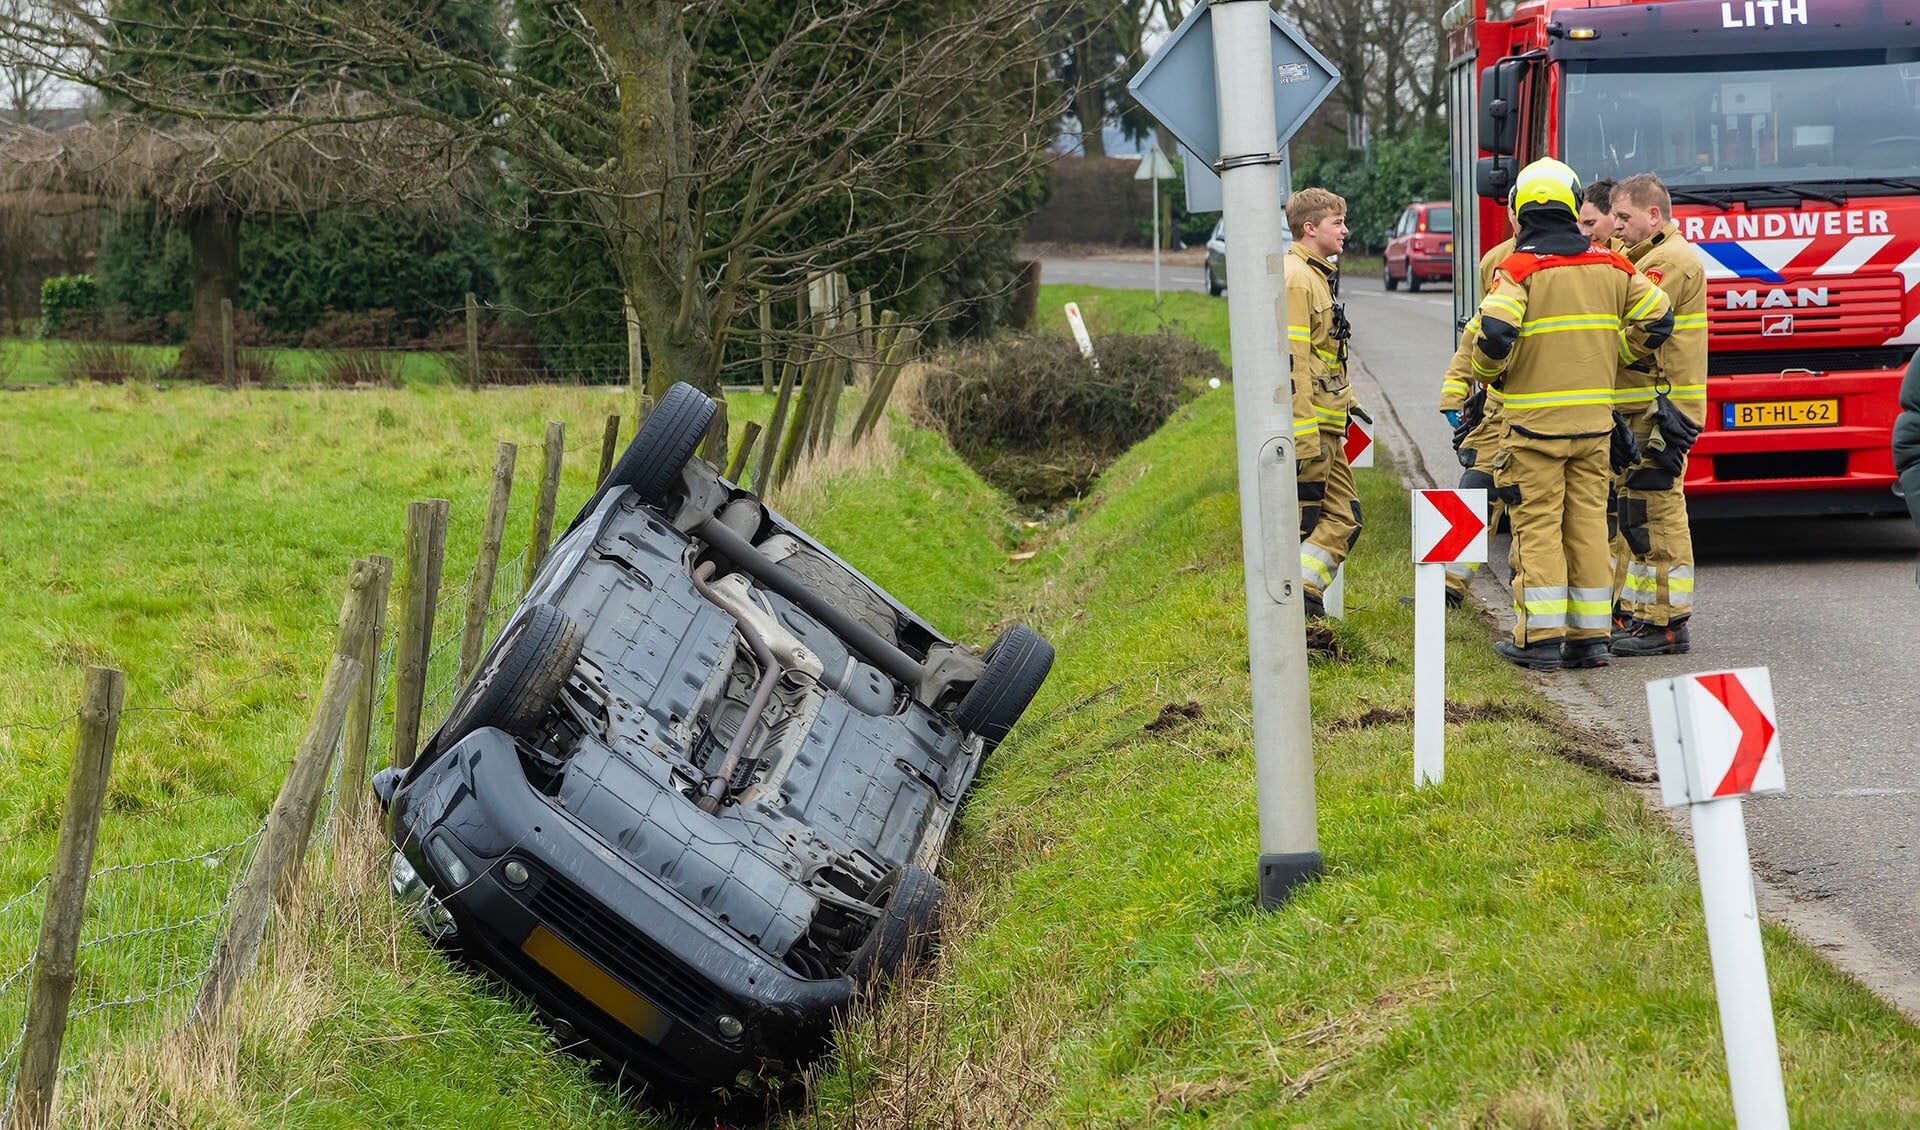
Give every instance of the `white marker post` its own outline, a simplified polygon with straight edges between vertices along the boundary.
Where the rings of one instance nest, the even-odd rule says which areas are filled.
[[[1371,468],[1374,464],[1373,423],[1357,415],[1351,415],[1344,438],[1344,447],[1349,465],[1354,469]],[[1336,570],[1332,581],[1325,589],[1322,597],[1325,613],[1330,618],[1344,618],[1344,563]]]
[[[1076,302],[1067,302],[1064,308],[1072,331],[1083,357],[1090,361],[1095,371],[1099,371],[1099,363],[1095,356],[1092,342]]]
[[[1415,564],[1415,647],[1414,780],[1416,787],[1441,783],[1444,773],[1446,608],[1445,597],[1445,565],[1458,562],[1485,562],[1488,558],[1487,491],[1483,489],[1414,490],[1412,504],[1412,558]]]
[[[1741,796],[1785,791],[1776,712],[1767,668],[1749,668],[1649,681],[1646,686],[1663,801],[1668,806],[1688,804],[1735,1115],[1739,1130],[1787,1130],[1789,1124],[1745,831]]]

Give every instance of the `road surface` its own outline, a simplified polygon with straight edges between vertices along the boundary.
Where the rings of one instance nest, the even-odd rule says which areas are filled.
[[[1540,676],[1541,688],[1572,713],[1623,735],[1626,761],[1650,776],[1653,767],[1644,686],[1646,680],[1718,668],[1769,666],[1780,719],[1788,792],[1746,802],[1749,838],[1757,869],[1775,894],[1768,907],[1907,1014],[1920,1018],[1920,588],[1915,579],[1920,536],[1906,519],[1826,519],[1696,522],[1697,589],[1692,651],[1689,655],[1617,661],[1609,668]],[[1371,278],[1349,280],[1343,291],[1354,328],[1355,385],[1363,402],[1381,409],[1382,432],[1416,486],[1455,485],[1460,471],[1436,405],[1440,375],[1452,350],[1452,295],[1446,290],[1416,295],[1386,292]],[[1475,591],[1505,627],[1512,623],[1503,550],[1496,553],[1498,580],[1483,575]],[[1152,286],[1150,266],[1087,262],[1105,286]],[[1048,263],[1043,278],[1095,284],[1095,277],[1064,278]]]

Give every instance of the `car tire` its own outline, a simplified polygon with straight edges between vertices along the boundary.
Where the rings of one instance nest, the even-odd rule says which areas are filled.
[[[1406,275],[1408,292],[1412,293],[1418,293],[1421,289],[1422,281],[1412,267],[1410,259],[1407,264],[1407,271]]]
[[[868,901],[881,908],[881,915],[850,961],[847,974],[858,990],[867,990],[889,982],[913,964],[924,958],[937,940],[941,908],[945,900],[944,883],[915,863],[907,863],[888,874],[875,888]]]
[[[518,737],[527,737],[552,708],[584,650],[585,632],[570,616],[550,604],[536,604],[514,621],[489,653],[440,732],[439,747],[445,749],[479,729],[496,728]]]
[[[664,500],[705,435],[717,411],[716,403],[688,383],[675,383],[660,400],[609,473],[606,487],[631,487],[645,503],[656,505]]]
[[[1223,283],[1217,280],[1210,263],[1205,265],[1206,290],[1211,297],[1219,297],[1223,292],[1225,288]]]
[[[1051,670],[1055,655],[1052,645],[1026,625],[1015,624],[999,636],[985,653],[986,667],[978,681],[969,689],[954,712],[954,722],[963,729],[980,735],[989,751],[998,745],[1022,715]]]
[[[1382,277],[1384,289],[1388,291],[1397,291],[1400,282],[1392,275],[1389,262],[1383,258]]]

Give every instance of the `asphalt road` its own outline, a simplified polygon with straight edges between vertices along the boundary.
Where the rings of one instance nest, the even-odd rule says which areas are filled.
[[[1787,778],[1786,794],[1746,801],[1749,840],[1767,908],[1886,998],[1920,1019],[1920,588],[1915,579],[1920,536],[1905,519],[1752,519],[1694,523],[1697,581],[1692,651],[1689,655],[1618,661],[1606,669],[1539,676],[1541,688],[1577,717],[1623,736],[1620,748],[1629,764],[1650,776],[1653,768],[1644,685],[1650,679],[1721,668],[1768,666],[1771,670]],[[1452,349],[1452,296],[1446,289],[1417,295],[1384,292],[1376,278],[1350,280],[1344,293],[1354,328],[1355,381],[1364,402],[1382,409],[1384,438],[1416,485],[1454,485],[1459,475],[1447,428],[1436,407],[1440,376]],[[1477,595],[1503,625],[1512,624],[1503,549],[1477,584]],[[1151,286],[1151,267],[1089,262],[1105,286]]]

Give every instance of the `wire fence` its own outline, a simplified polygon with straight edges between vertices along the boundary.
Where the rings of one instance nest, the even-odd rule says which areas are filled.
[[[266,812],[234,795],[259,777],[228,792],[207,793],[139,813],[104,818],[102,842],[127,855],[165,844],[152,858],[98,861],[90,877],[60,1070],[69,1094],[80,1074],[115,1048],[158,1036],[189,1019],[200,987],[211,968],[228,912],[265,827]],[[0,1079],[6,1080],[0,1125],[10,1116],[23,1051],[35,951],[49,878],[44,874],[0,903]],[[438,594],[420,731],[428,734],[444,719],[459,692],[458,664],[471,576]],[[389,628],[377,651],[368,772],[391,763],[394,712],[394,669],[400,618],[389,616]],[[527,551],[499,562],[488,606],[485,637],[491,641],[520,600]],[[349,799],[339,796],[340,748],[336,748],[310,855],[322,853]],[[179,846],[180,830],[201,825],[244,829],[199,845]],[[195,806],[224,806],[237,811],[193,819]],[[283,775],[285,765],[275,765],[268,774]]]

